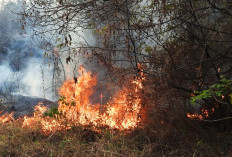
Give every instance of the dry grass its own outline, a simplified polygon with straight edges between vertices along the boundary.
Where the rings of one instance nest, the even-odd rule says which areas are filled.
[[[64,157],[87,156],[112,157],[116,156],[120,157],[155,156],[178,156],[176,157],[197,156],[230,156],[229,150],[232,148],[232,132],[223,133],[210,129],[203,129],[198,122],[187,120],[180,120],[176,119],[169,122],[160,123],[154,120],[147,129],[137,130],[130,133],[124,134],[114,131],[110,131],[107,129],[103,129],[101,134],[79,127],[72,128],[71,130],[63,132],[58,132],[48,135],[42,134],[39,129],[35,129],[21,128],[21,122],[19,121],[9,124],[0,124],[0,156],[18,156],[16,157],[25,156],[37,156]]]

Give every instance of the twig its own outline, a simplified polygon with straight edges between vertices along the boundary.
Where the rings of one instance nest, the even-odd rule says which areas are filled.
[[[54,135],[54,131],[47,139],[48,140]]]
[[[214,120],[202,120],[200,121],[211,122],[216,122],[229,119],[232,119],[232,117],[227,117],[223,118]]]
[[[197,152],[197,148],[194,152],[193,157],[195,157],[195,156]]]
[[[228,104],[226,103],[225,103],[217,99],[214,93],[212,91],[212,94],[215,100],[220,103],[226,105]]]
[[[114,152],[102,150],[99,150],[106,153],[110,153],[118,155],[125,157],[127,156],[125,156],[122,154],[121,154]]]
[[[27,155],[27,153],[24,154],[28,157],[32,157],[31,156]]]

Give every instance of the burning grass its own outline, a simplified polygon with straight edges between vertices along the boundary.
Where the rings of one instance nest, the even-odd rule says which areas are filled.
[[[101,133],[96,132],[89,129],[85,129],[80,126],[76,126],[66,131],[61,131],[46,135],[41,132],[40,128],[22,128],[21,126],[23,122],[22,119],[12,123],[0,124],[0,156],[54,156],[58,157],[75,156],[129,156],[133,157],[140,156],[209,156],[224,156],[229,155],[230,146],[232,137],[231,134],[224,134],[216,133],[213,131],[209,132],[203,129],[199,125],[188,123],[191,121],[174,121],[175,125],[168,123],[161,125],[158,124],[157,126],[151,125],[146,129],[136,129],[129,133],[124,133],[120,131],[113,130],[106,128],[102,128]]]
[[[93,87],[96,86],[97,82],[96,76],[90,74],[92,73],[85,71],[82,66],[79,70],[80,75],[77,80],[68,80],[64,82],[60,89],[60,93],[61,97],[59,103],[58,109],[53,117],[44,116],[49,109],[44,106],[38,105],[35,108],[34,117],[24,117],[23,127],[36,127],[39,123],[42,128],[41,129],[45,134],[61,130],[67,130],[74,126],[86,126],[90,127],[94,131],[99,131],[99,128],[106,127],[112,129],[116,129],[121,131],[126,130],[132,130],[139,127],[142,122],[145,118],[145,111],[142,106],[142,100],[139,93],[142,88],[142,81],[146,78],[140,77],[131,80],[130,84],[131,88],[126,87],[122,89],[115,94],[110,101],[105,104],[92,104],[90,98],[94,92]]]
[[[35,111],[32,117],[26,117],[15,120],[12,115],[14,113],[2,115],[0,119],[0,156],[54,156],[58,157],[69,156],[151,156],[230,156],[231,143],[232,136],[231,132],[224,134],[214,130],[206,129],[200,125],[201,122],[188,120],[185,113],[178,112],[167,108],[163,111],[149,111],[149,117],[145,111],[142,98],[140,93],[143,88],[143,81],[146,79],[142,77],[130,80],[129,88],[124,88],[120,90],[105,104],[91,104],[90,97],[93,92],[93,88],[96,84],[96,77],[83,69],[79,69],[79,73],[81,74],[77,81],[73,80],[69,80],[64,83],[60,90],[61,97],[58,108],[50,109],[40,104],[35,107]]]

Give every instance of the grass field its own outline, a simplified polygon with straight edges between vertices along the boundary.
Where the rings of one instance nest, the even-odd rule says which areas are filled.
[[[44,156],[57,157],[90,156],[108,157],[121,156],[130,157],[145,156],[143,157],[152,156],[158,156],[195,157],[197,156],[202,157],[218,157],[223,156],[228,157],[232,156],[232,132],[223,132],[217,131],[215,127],[204,127],[198,122],[186,119],[186,120],[161,123],[156,125],[152,124],[145,128],[135,130],[131,132],[121,132],[110,130],[106,128],[102,128],[101,133],[94,132],[89,129],[81,127],[73,127],[71,130],[52,133],[48,135],[44,135],[39,128],[34,129],[21,127],[21,120],[12,123],[4,124],[0,124],[0,156],[6,157],[9,156],[37,156],[39,157]]]

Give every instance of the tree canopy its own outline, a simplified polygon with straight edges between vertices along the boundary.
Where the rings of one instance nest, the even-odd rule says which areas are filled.
[[[147,96],[151,99],[152,96],[157,98],[153,100],[169,98],[172,105],[174,100],[179,103],[183,100],[189,99],[191,93],[194,94],[194,91],[201,91],[207,89],[212,85],[220,82],[221,75],[229,79],[231,78],[232,70],[232,48],[231,50],[232,43],[231,39],[232,31],[232,2],[228,0],[215,1],[209,0],[145,0],[89,0],[85,1],[79,0],[31,0],[30,3],[24,2],[24,11],[20,13],[22,18],[22,26],[27,25],[32,26],[36,35],[52,36],[51,39],[57,43],[53,43],[66,58],[66,64],[75,59],[77,54],[81,54],[89,59],[93,56],[100,63],[106,66],[110,73],[122,76],[129,74],[137,75],[141,70],[140,65],[143,71],[151,85],[146,88],[148,92]],[[91,32],[95,41],[91,43],[85,40],[80,44],[78,36],[83,36],[82,32],[87,30]],[[179,91],[178,97],[171,91]],[[55,60],[58,58],[54,52],[50,54],[54,56]],[[174,94],[176,98],[171,98]],[[161,97],[161,93],[165,93]]]

